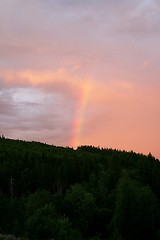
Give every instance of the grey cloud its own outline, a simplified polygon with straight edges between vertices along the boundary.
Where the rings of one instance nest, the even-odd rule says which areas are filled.
[[[11,115],[15,113],[15,111],[13,110],[15,110],[13,105],[11,104],[6,100],[0,98],[0,116],[3,115]]]
[[[45,134],[45,138],[49,140],[51,144],[51,138],[55,144],[60,144],[60,141],[67,145],[71,136],[72,132],[71,128],[74,116],[74,104],[69,100],[62,95],[57,94],[53,93],[47,93],[36,90],[40,94],[41,100],[40,102],[30,100],[26,101],[28,99],[17,97],[15,99],[14,95],[21,89],[17,89],[11,90],[4,92],[0,95],[0,120],[1,132],[3,129],[3,134],[10,137],[27,139],[32,140],[31,136],[35,135],[37,141],[44,139],[44,135],[42,136],[40,135]],[[31,92],[34,96],[34,90],[30,89]],[[9,97],[6,96],[9,95]]]
[[[126,24],[133,25],[133,26],[140,22],[140,25],[144,25],[144,30],[147,24],[151,27],[157,27],[160,19],[159,15],[159,11],[157,5],[154,1],[149,1],[145,0],[141,2],[137,0],[133,1],[120,0],[108,1],[100,1],[96,0],[88,1],[68,1],[35,1],[30,4],[30,1],[24,2],[18,5],[20,11],[17,14],[17,8],[13,8],[14,15],[16,12],[16,18],[11,17],[10,21],[13,20],[16,24],[16,21],[21,21],[19,25],[13,24],[9,30],[16,39],[26,41],[32,36],[36,38],[36,42],[40,42],[43,43],[51,40],[52,44],[56,43],[57,39],[65,36],[67,41],[68,37],[71,41],[76,37],[77,33],[85,33],[87,37],[92,37],[92,30],[97,31],[105,26],[112,28],[116,28],[123,23],[122,30]],[[72,31],[72,36],[69,35]],[[27,36],[27,40],[25,39]]]
[[[12,116],[16,115],[16,111],[14,103],[12,101],[12,97],[10,93],[10,92],[4,90],[4,92],[1,88],[0,95],[0,114],[1,118],[3,114],[3,116]]]
[[[143,36],[144,34],[155,33],[155,34],[160,33],[160,27],[159,29],[160,21],[160,17],[159,12],[156,6],[153,1],[147,2],[149,1],[142,1],[134,6],[124,5],[125,6],[119,8],[117,12],[117,17],[115,14],[114,17],[118,20],[115,24],[116,28],[114,29],[118,29],[123,32],[121,33],[125,32],[129,34],[131,33],[135,34],[139,34]]]
[[[62,0],[58,1],[22,1],[16,0],[14,5],[12,0],[12,11],[9,13],[9,0],[5,6],[6,16],[4,21],[2,13],[0,27],[1,31],[0,50],[1,54],[0,61],[0,67],[17,68],[50,68],[54,69],[59,66],[66,66],[77,61],[80,58],[90,63],[94,58],[100,65],[104,55],[113,55],[113,49],[122,48],[123,43],[126,46],[135,39],[137,45],[141,47],[140,42],[147,39],[156,38],[160,32],[160,16],[158,8],[158,2],[145,0],[143,1],[112,0],[104,1],[106,0],[71,1]],[[4,0],[1,3],[2,7],[5,3]],[[105,61],[108,59],[105,56]]]

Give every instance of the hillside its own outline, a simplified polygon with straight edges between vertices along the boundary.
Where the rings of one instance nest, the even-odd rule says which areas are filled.
[[[0,139],[0,233],[24,237],[33,240],[44,240],[48,239],[63,240],[107,240],[121,240],[160,239],[160,193],[159,189],[160,185],[160,162],[150,154],[147,156],[130,152],[121,151],[110,149],[102,149],[91,146],[83,146],[79,147],[75,150],[71,148],[67,148],[48,145],[37,142],[28,142],[17,140],[6,139],[2,136]]]

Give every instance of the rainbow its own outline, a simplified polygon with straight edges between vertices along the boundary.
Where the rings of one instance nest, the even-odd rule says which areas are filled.
[[[73,133],[71,141],[71,146],[75,149],[80,145],[81,133],[82,128],[83,126],[84,118],[85,118],[84,114],[88,101],[91,88],[91,85],[89,81],[86,81],[81,90],[81,92],[79,100],[77,104],[76,110],[75,117],[72,128],[73,129]]]

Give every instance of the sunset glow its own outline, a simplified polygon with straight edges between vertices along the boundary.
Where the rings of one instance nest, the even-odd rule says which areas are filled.
[[[155,0],[131,1],[122,0],[118,1],[90,0],[75,1],[71,0],[40,1],[0,0],[0,134],[10,138],[39,141],[57,145],[75,147],[79,145],[91,145],[103,147],[108,147],[148,154],[150,151],[155,157],[160,158],[160,126],[159,122],[160,116],[160,72],[159,68],[160,54],[159,42],[160,30],[160,2]]]

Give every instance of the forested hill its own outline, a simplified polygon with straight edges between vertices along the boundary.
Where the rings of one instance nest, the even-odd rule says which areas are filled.
[[[0,233],[24,237],[24,239],[39,240],[53,239],[58,240],[142,240],[160,239],[160,162],[150,154],[147,156],[130,152],[121,151],[110,149],[102,149],[89,146],[85,146],[79,147],[75,150],[71,148],[58,147],[36,142],[28,142],[17,140],[6,139],[3,137],[0,138]]]

